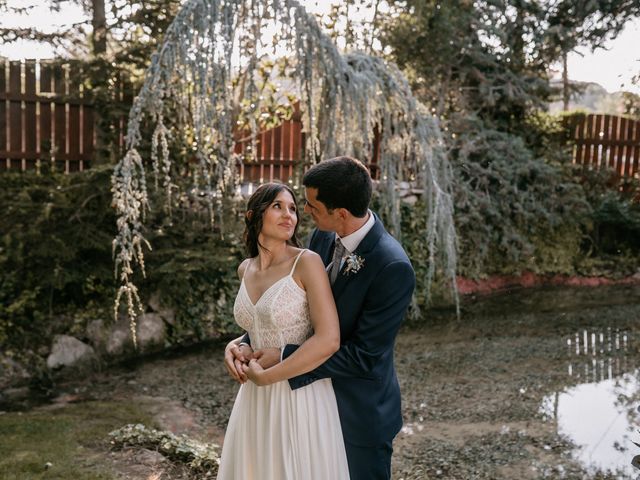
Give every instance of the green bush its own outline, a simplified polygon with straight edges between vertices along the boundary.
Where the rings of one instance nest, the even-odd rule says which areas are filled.
[[[582,184],[588,201],[592,208],[591,222],[586,232],[585,250],[589,255],[595,256],[625,254],[636,255],[640,252],[640,185],[637,179],[620,179],[613,170],[608,169],[588,171],[575,167],[575,176]]]
[[[111,204],[110,182],[111,168],[102,167],[71,175],[3,174],[0,178],[0,197],[4,206],[0,214],[0,344],[0,350],[32,359],[39,357],[31,354],[49,346],[55,334],[67,333],[83,338],[87,322],[95,318],[112,319],[116,287],[111,247],[115,231],[115,218]],[[156,200],[148,221],[147,237],[155,248],[146,257],[147,279],[135,278],[145,301],[157,292],[163,307],[175,309],[176,321],[171,327],[169,341],[175,343],[227,333],[234,329],[232,311],[233,299],[238,286],[235,270],[243,256],[238,233],[239,225],[231,209],[226,221],[228,233],[224,236],[210,224],[208,215],[199,214],[189,196],[176,199],[173,217],[166,217]]]
[[[591,209],[580,186],[563,167],[551,165],[533,154],[520,137],[494,130],[470,128],[462,135],[452,156],[454,170],[456,222],[460,244],[459,258],[460,274],[473,277],[495,273],[516,273],[526,269],[545,273],[558,272],[568,273],[580,254],[579,243],[574,240],[587,225]],[[549,256],[549,250],[561,250]]]
[[[115,220],[111,212],[108,185],[110,170],[96,169],[85,174],[36,176],[32,174],[3,174],[0,178],[0,197],[4,207],[0,212],[0,273],[0,341],[20,351],[37,347],[48,341],[53,334],[74,329],[73,320],[69,313],[77,309],[104,309],[105,300],[114,290],[110,245],[114,230]]]

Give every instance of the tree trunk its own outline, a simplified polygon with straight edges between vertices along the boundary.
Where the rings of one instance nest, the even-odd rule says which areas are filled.
[[[520,6],[514,21],[513,31],[512,56],[511,59],[514,71],[520,74],[526,65],[525,50],[525,41],[524,37],[525,33],[525,14]]]
[[[93,51],[94,56],[98,56],[106,53],[107,47],[107,34],[105,8],[105,0],[92,0],[92,23],[93,31],[92,35]]]
[[[92,0],[92,61],[93,65],[91,82],[94,95],[94,117],[95,133],[94,164],[104,164],[110,161],[107,135],[109,127],[108,101],[109,93],[109,75],[104,73],[109,69],[106,68],[107,38],[107,30],[105,10],[105,0]]]
[[[562,75],[563,89],[563,111],[569,111],[570,89],[569,81],[568,77],[567,52],[563,52],[563,71]]]

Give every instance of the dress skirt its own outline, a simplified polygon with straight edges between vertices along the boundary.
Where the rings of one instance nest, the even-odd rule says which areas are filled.
[[[261,387],[249,382],[242,385],[236,398],[228,424],[223,445],[218,480],[344,480],[349,478],[347,460],[334,391],[330,379],[321,379],[301,388],[292,391],[287,381]]]

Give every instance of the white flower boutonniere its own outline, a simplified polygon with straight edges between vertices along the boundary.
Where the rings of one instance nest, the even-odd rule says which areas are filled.
[[[364,265],[365,259],[353,253],[345,257],[346,268],[345,266],[343,274],[348,275],[357,273]]]

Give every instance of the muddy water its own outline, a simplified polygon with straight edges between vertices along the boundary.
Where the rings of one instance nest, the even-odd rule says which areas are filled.
[[[636,454],[640,454],[637,413],[640,402],[640,286],[590,288],[564,288],[512,291],[481,299],[466,299],[461,320],[455,320],[449,312],[431,312],[422,324],[407,325],[397,340],[396,361],[403,397],[404,427],[394,442],[393,479],[614,479],[635,478],[639,475],[629,463]],[[160,356],[96,375],[89,379],[59,386],[59,394],[74,392],[74,403],[105,398],[127,402],[144,397],[159,426],[203,440],[220,443],[237,389],[222,367],[223,344],[210,344],[170,355]],[[93,453],[110,457],[113,468],[131,479],[148,478],[131,459],[118,462],[106,451]],[[182,422],[172,422],[178,408]]]

